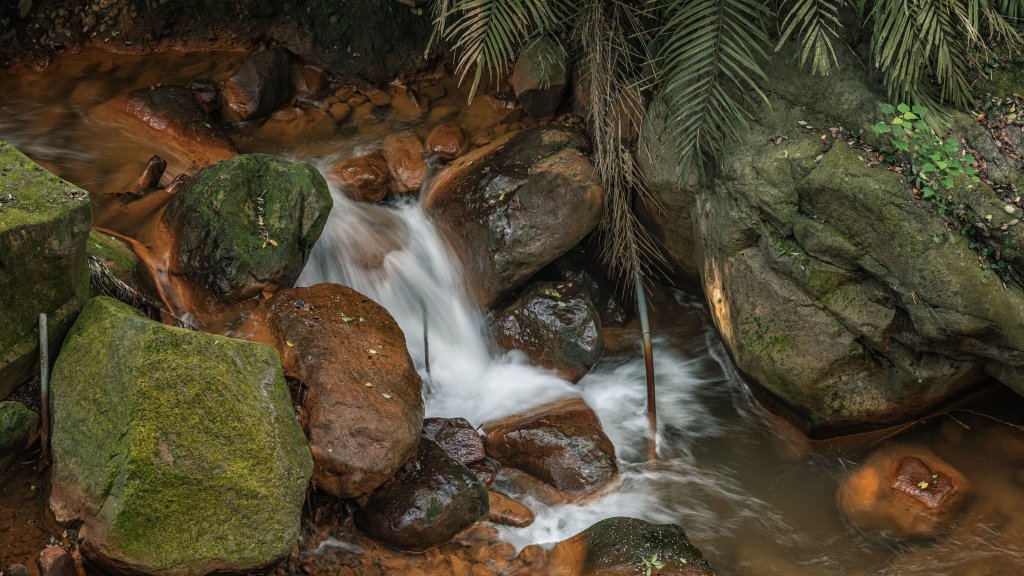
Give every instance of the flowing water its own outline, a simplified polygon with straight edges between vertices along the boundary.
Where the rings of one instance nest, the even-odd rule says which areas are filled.
[[[355,203],[332,187],[336,205],[299,283],[336,282],[351,286],[387,307],[404,330],[411,354],[426,384],[426,409],[429,416],[465,417],[476,425],[569,395],[579,395],[595,409],[616,448],[623,474],[620,487],[583,505],[548,505],[519,493],[538,515],[535,524],[523,529],[502,528],[502,536],[517,546],[563,540],[605,517],[624,515],[683,526],[720,574],[800,576],[849,575],[924,575],[1007,576],[1024,574],[1024,431],[968,411],[942,415],[892,437],[811,445],[756,406],[724,350],[698,298],[665,288],[654,295],[655,364],[659,397],[658,462],[645,463],[644,370],[636,327],[605,331],[610,343],[605,358],[575,386],[530,365],[520,353],[496,351],[487,336],[486,316],[471,303],[459,267],[428,218],[413,199],[386,206]],[[105,190],[125,169],[137,171],[152,152],[138,147],[138,139],[122,132],[112,137],[107,127],[90,119],[87,108],[119,91],[144,85],[154,67],[162,66],[158,81],[182,81],[201,74],[216,78],[240,59],[237,54],[167,55],[147,60],[87,54],[69,68],[56,66],[39,78],[0,78],[0,137],[10,140],[58,174],[92,190]],[[973,482],[974,496],[953,526],[939,538],[907,542],[857,530],[845,522],[834,498],[839,482],[880,446],[923,444],[964,473]],[[386,133],[398,129],[424,130],[424,125],[381,121],[310,142],[266,139],[251,130],[231,134],[244,152],[269,151],[324,167],[337,158],[377,146]],[[966,408],[1020,423],[1024,400],[999,388]],[[97,218],[110,218],[108,204],[94,199]],[[90,86],[87,96],[68,95],[82,86]],[[123,229],[127,231],[146,225],[144,218]]]

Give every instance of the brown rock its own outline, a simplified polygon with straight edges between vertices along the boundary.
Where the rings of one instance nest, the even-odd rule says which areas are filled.
[[[339,497],[350,498],[365,495],[392,478],[398,469],[416,454],[423,422],[423,410],[420,379],[413,366],[402,331],[384,308],[350,288],[332,284],[320,284],[312,287],[282,290],[263,304],[263,313],[274,331],[286,375],[302,382],[306,392],[300,419],[307,433],[314,460],[314,482],[320,488]]]
[[[319,66],[308,63],[297,63],[292,65],[290,74],[292,87],[295,93],[301,96],[309,98],[314,98],[321,94],[327,85],[328,79],[328,75],[325,69]]]
[[[149,159],[144,170],[138,179],[138,187],[143,190],[156,188],[167,167],[167,161],[160,157],[155,155]]]
[[[397,86],[391,90],[392,101],[391,102],[391,112],[394,117],[407,120],[418,119],[429,110],[429,101],[423,96],[418,96],[410,90]]]
[[[371,153],[356,157],[343,159],[333,165],[329,171],[329,177],[342,188],[345,193],[355,200],[375,203],[381,201],[388,193],[391,176],[387,161],[379,150]]]
[[[521,528],[528,526],[534,522],[535,518],[533,511],[525,505],[505,495],[490,490],[489,495],[489,512],[488,519],[491,523]]]
[[[353,98],[356,94],[356,87],[350,84],[349,85],[345,85],[336,90],[334,94],[341,102],[345,102]]]
[[[348,118],[352,112],[352,107],[345,103],[335,103],[329,109],[329,113],[336,121],[341,122]]]
[[[363,92],[371,104],[378,107],[390,105],[392,101],[391,95],[379,89],[373,88],[374,89],[369,89]]]
[[[500,466],[495,460],[489,458],[479,462],[475,463],[469,466],[470,469],[482,484],[488,487],[492,485],[496,479]]]
[[[426,174],[426,166],[423,153],[423,145],[419,138],[412,132],[389,134],[383,141],[383,155],[388,165],[391,176],[391,189],[398,194],[404,194],[414,192],[418,193]]]
[[[539,117],[552,116],[557,110],[568,82],[568,69],[565,50],[550,36],[545,35],[537,38],[525,46],[517,59],[510,81],[517,98],[525,111],[533,116]]]
[[[76,571],[74,562],[70,554],[62,548],[57,546],[50,546],[41,551],[38,556],[36,561],[40,571],[40,576],[76,576]]]
[[[435,127],[429,134],[427,138],[427,147],[428,153],[437,157],[450,160],[456,158],[466,151],[467,144],[467,140],[465,135],[461,128],[455,124],[443,123]]]
[[[475,428],[466,420],[462,418],[429,418],[423,421],[423,435],[436,443],[453,458],[467,465],[482,461],[485,457],[483,440]]]
[[[597,415],[580,398],[570,398],[542,406],[528,413],[510,417],[485,426],[486,437],[485,446],[488,455],[493,457],[503,465],[518,469],[540,480],[559,491],[564,496],[575,499],[595,494],[611,484],[619,476],[614,447],[603,431]]]
[[[335,123],[333,118],[326,112],[318,108],[310,106],[284,106],[273,112],[270,117],[260,126],[258,133],[263,138],[280,141],[298,141],[321,140],[335,133]]]
[[[201,109],[210,115],[221,108],[219,90],[216,84],[212,80],[206,79],[197,79],[190,83],[189,88],[192,92],[194,98]]]
[[[971,490],[966,478],[950,465],[925,448],[903,446],[884,450],[875,454],[840,485],[838,493],[839,506],[854,525],[863,530],[884,530],[902,537],[932,536],[942,531],[959,510],[960,506]]]
[[[290,89],[290,67],[286,53],[279,50],[266,50],[252,55],[231,75],[225,83],[223,94],[225,116],[233,122],[242,122],[265,117],[288,100]]]

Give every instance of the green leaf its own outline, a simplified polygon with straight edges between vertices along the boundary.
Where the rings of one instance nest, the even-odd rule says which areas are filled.
[[[935,194],[935,190],[931,187],[926,187],[922,189],[922,194],[923,198],[930,198],[934,196]]]
[[[893,105],[885,103],[881,103],[879,106],[882,112],[886,114],[895,114],[896,109]]]
[[[932,163],[931,162],[924,164],[924,165],[921,170],[925,174],[933,172],[937,171],[936,170],[936,166]]]
[[[914,105],[911,109],[912,112],[920,116],[927,114],[928,110],[926,107],[918,105]]]
[[[873,126],[873,131],[876,133],[887,133],[890,131],[890,127],[888,123],[884,122],[879,122]]]
[[[891,131],[892,131],[893,136],[898,137],[903,137],[906,133],[906,129],[901,126],[893,126]]]
[[[908,120],[916,120],[920,117],[912,112],[907,112],[902,115],[903,119]]]
[[[909,145],[906,141],[902,140],[893,140],[893,146],[897,149],[903,151],[909,151]]]
[[[911,111],[909,110],[911,110],[910,106],[905,103],[902,103],[897,106],[897,110],[902,114],[904,114]]]
[[[947,188],[952,189],[955,185],[955,181],[951,178],[943,178],[942,180],[941,178],[941,183]]]

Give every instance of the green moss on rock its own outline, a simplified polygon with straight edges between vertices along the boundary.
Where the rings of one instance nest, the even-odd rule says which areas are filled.
[[[85,240],[91,225],[91,215],[87,193],[43,169],[9,144],[0,139],[0,400],[35,373],[38,354],[38,315],[45,312],[48,316],[51,349],[59,343],[87,298],[89,283],[85,255]]]
[[[34,434],[37,429],[39,419],[37,414],[19,402],[6,402],[0,402],[0,474],[2,474]]]
[[[82,550],[98,565],[152,574],[190,575],[217,572],[243,572],[266,566],[285,556],[298,539],[302,506],[312,467],[311,455],[290,403],[277,352],[268,346],[165,326],[110,298],[98,297],[89,301],[69,335],[53,372],[51,399],[54,426],[52,434],[53,467],[51,505],[58,522],[82,521]]]

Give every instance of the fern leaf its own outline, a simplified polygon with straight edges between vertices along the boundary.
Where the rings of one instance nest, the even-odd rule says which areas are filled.
[[[793,0],[789,11],[782,22],[782,33],[776,48],[777,52],[795,33],[798,37],[801,46],[800,53],[800,62],[803,67],[810,60],[812,74],[825,76],[831,73],[832,69],[839,66],[834,49],[834,42],[838,37],[842,26],[838,13],[844,0]]]

